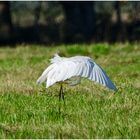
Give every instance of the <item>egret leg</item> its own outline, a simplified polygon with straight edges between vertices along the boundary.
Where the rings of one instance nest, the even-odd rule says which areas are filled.
[[[63,91],[62,86],[62,85],[61,83],[59,94],[59,101],[60,101],[62,97],[62,91],[63,93],[62,89]]]
[[[59,102],[61,98],[61,89],[60,87],[59,94]]]
[[[59,116],[61,112],[61,103],[60,105],[62,91],[62,87],[60,85],[59,97]]]
[[[61,84],[62,95],[61,93],[63,101],[65,101],[64,95],[63,86]]]
[[[62,88],[62,92],[61,96],[62,94],[62,98],[63,100],[65,105],[65,100],[64,95],[63,86],[61,84]]]
[[[60,103],[61,99],[63,99],[65,105],[64,95],[63,88],[62,84],[61,83],[59,94],[59,115],[61,112],[61,101]]]

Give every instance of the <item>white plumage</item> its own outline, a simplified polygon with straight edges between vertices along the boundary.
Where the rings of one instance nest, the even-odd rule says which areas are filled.
[[[70,85],[75,85],[79,83],[80,83],[81,77],[84,77],[96,82],[113,90],[117,90],[115,86],[109,78],[102,68],[93,61],[90,57],[82,56],[77,56],[68,58],[64,57],[61,57],[57,54],[55,54],[54,58],[51,59],[51,65],[47,68],[45,70],[42,74],[37,81],[38,85],[39,84],[43,82],[46,82],[46,89],[56,83],[66,83]]]

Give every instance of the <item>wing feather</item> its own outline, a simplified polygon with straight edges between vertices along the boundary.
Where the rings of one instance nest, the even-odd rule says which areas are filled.
[[[73,63],[74,62],[70,62],[64,63],[66,62],[60,62],[62,63],[57,63],[54,68],[53,70],[48,73],[47,81],[50,81],[46,83],[46,87],[48,87],[52,85],[57,82],[64,81],[72,77],[75,69],[74,67],[75,67]],[[50,82],[52,78],[54,79],[52,80],[54,81]]]
[[[54,65],[53,64],[51,65],[47,68],[45,70],[39,78],[38,77],[37,83],[40,84],[45,81],[46,81],[48,73],[53,69]]]
[[[113,90],[117,90],[115,86],[107,75],[101,67],[94,62],[94,66],[92,72],[92,76],[86,78],[89,78],[91,80],[103,85],[103,86],[107,86],[109,88]]]
[[[91,80],[103,85],[103,86],[107,86],[109,88],[113,90],[116,90],[116,88],[115,86],[104,71],[100,66],[96,64],[93,60],[88,57],[84,57],[80,56],[68,58],[61,58],[60,56],[56,55],[55,56],[52,60],[51,58],[51,64],[42,74],[37,81],[38,83],[42,83],[42,82],[46,81],[46,87],[48,87],[52,85],[57,82],[64,81],[73,77],[85,77]]]

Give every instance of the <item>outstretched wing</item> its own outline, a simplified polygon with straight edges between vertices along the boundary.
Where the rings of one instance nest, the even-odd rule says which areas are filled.
[[[117,89],[113,83],[103,69],[97,64],[91,60],[90,60],[89,64],[92,69],[87,78],[100,84],[102,84],[102,85],[107,87],[111,89],[116,91]]]
[[[114,84],[112,82],[107,75],[100,66],[96,64],[93,60],[88,57],[84,57],[80,56],[78,57],[66,58],[60,59],[60,57],[58,62],[56,59],[52,63],[43,73],[37,81],[37,83],[41,83],[45,81],[46,81],[46,87],[48,87],[54,84],[54,83],[64,81],[71,78],[76,76],[81,77],[85,77],[89,79],[105,86],[113,90],[116,90],[116,88]],[[57,58],[56,56],[55,58]]]
[[[102,68],[91,59],[89,57],[86,57],[82,60],[81,58],[81,62],[79,57],[78,60],[76,61],[78,61],[75,68],[75,72],[73,73],[77,74],[74,76],[78,76],[85,77],[100,84],[109,88],[116,91],[117,89],[113,83]]]
[[[61,82],[62,80],[62,82],[73,77],[78,76],[82,77],[81,74],[82,76],[82,71],[84,67],[84,63],[75,62],[67,60],[68,59],[63,59],[62,61],[62,59],[59,61],[56,60],[52,62],[53,58],[51,61],[52,63],[42,74],[38,79],[37,82],[39,84],[45,81],[46,81],[46,88],[47,88],[52,85],[56,83],[57,82]]]

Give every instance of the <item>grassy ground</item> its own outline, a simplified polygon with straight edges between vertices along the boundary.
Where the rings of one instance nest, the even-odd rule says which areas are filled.
[[[36,45],[28,46],[24,46],[20,45],[15,48],[0,48],[0,138],[140,138],[140,44],[130,44],[126,43],[124,44],[116,44],[112,45],[104,44],[78,45],[60,46],[47,48],[42,46],[42,47]],[[57,52],[64,56],[83,55],[87,55],[91,57],[99,64],[103,67],[117,87],[119,91],[115,94],[111,91],[85,79],[84,78],[81,84],[75,87],[65,87],[65,99],[66,105],[64,106],[61,102],[61,114],[59,114],[58,107],[59,103],[58,98],[59,85],[56,85],[46,90],[44,85],[40,86],[36,85],[36,80],[49,63],[49,59]]]

